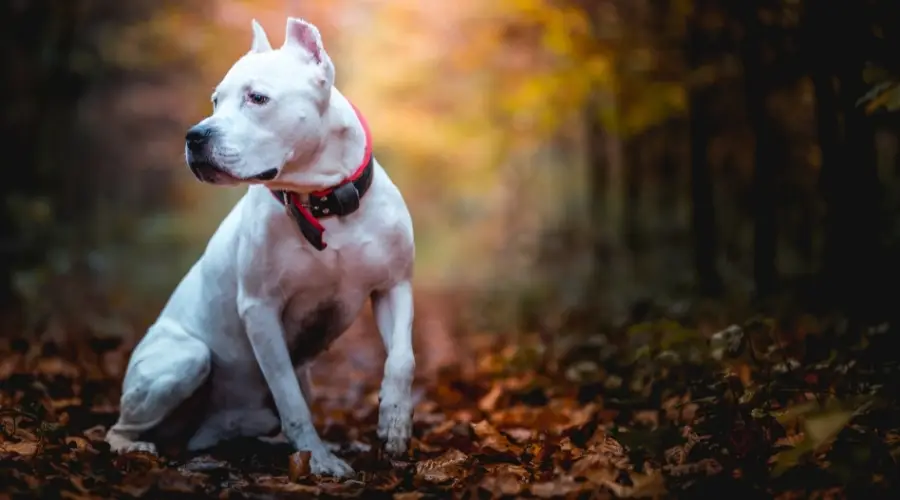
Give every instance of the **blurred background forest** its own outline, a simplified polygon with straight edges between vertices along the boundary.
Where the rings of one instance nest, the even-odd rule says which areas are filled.
[[[374,131],[376,154],[405,195],[414,217],[418,247],[417,288],[449,312],[443,316],[479,329],[560,331],[627,319],[652,305],[670,308],[700,297],[758,306],[787,295],[805,310],[839,310],[867,320],[892,315],[900,228],[900,148],[893,69],[898,65],[900,5],[884,0],[760,0],[752,3],[714,0],[459,0],[453,2],[401,0],[128,0],[8,0],[0,3],[1,131],[5,167],[0,194],[0,302],[40,330],[72,322],[95,331],[123,332],[151,320],[243,190],[210,187],[196,182],[183,163],[183,132],[210,111],[209,93],[230,65],[250,47],[250,19],[257,18],[280,45],[286,15],[305,17],[318,25],[337,68],[337,85],[366,115]],[[446,305],[465,300],[467,316]],[[421,314],[440,316],[441,307],[424,306]]]

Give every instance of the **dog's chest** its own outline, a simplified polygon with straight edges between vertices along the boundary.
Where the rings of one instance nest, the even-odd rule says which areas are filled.
[[[322,352],[342,333],[352,324],[373,291],[390,276],[389,262],[379,258],[383,253],[378,251],[378,245],[371,245],[367,248],[360,248],[356,245],[345,245],[339,249],[311,255],[307,251],[304,258],[297,259],[282,275],[288,282],[281,285],[288,298],[282,318],[286,340],[294,365],[298,365]]]
[[[313,304],[296,303],[287,311],[284,317],[286,341],[293,364],[297,366],[314,357],[327,348],[342,332],[348,328],[355,318],[352,310],[357,305],[346,300],[341,301],[334,298],[329,298]]]
[[[351,325],[373,292],[387,289],[403,276],[412,259],[412,240],[410,231],[400,212],[375,190],[367,200],[366,209],[342,218],[326,218],[321,221],[325,228],[324,238],[329,247],[322,251],[315,250],[300,234],[295,221],[283,214],[272,214],[257,241],[265,242],[254,247],[252,268],[256,271],[265,296],[283,298],[282,320],[286,342],[295,365],[316,356]]]

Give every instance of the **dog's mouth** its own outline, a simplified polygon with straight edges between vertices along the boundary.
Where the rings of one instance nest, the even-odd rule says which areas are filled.
[[[199,181],[211,184],[236,184],[240,182],[240,179],[227,173],[210,163],[201,161],[199,162],[191,162],[189,165],[192,172]]]
[[[273,168],[265,171],[253,177],[254,180],[261,181],[263,182],[273,180],[279,173],[278,169]]]
[[[235,176],[226,172],[215,165],[211,163],[202,161],[192,162],[189,165],[192,172],[198,180],[205,183],[223,185],[231,185],[243,182],[264,182],[274,179],[278,174],[278,169],[269,169],[257,175],[245,178]]]

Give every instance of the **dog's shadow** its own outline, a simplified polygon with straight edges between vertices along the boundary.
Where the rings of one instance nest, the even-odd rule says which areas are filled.
[[[193,452],[182,451],[171,455],[173,464],[184,471],[199,472],[210,475],[221,475],[225,481],[231,473],[251,474],[256,473],[273,475],[286,474],[289,468],[290,458],[296,451],[286,440],[275,438],[235,438],[221,443],[210,449]],[[390,460],[386,458],[380,446],[370,446],[360,442],[355,442],[348,446],[325,442],[330,449],[353,466],[369,470],[375,470],[392,467]]]
[[[221,473],[226,476],[230,473],[235,472],[245,473],[262,472],[272,473],[288,468],[288,458],[294,451],[288,442],[266,441],[257,438],[238,438],[225,441],[209,449],[194,451],[188,451],[172,447],[163,451],[164,455],[170,457],[170,463],[182,470],[213,475]]]

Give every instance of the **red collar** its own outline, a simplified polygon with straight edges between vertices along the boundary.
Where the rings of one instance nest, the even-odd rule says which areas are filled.
[[[273,195],[286,207],[288,212],[297,223],[302,234],[317,250],[323,250],[328,246],[323,240],[324,228],[317,218],[332,216],[346,216],[358,209],[362,198],[370,186],[374,175],[373,143],[370,129],[364,117],[355,105],[350,103],[364,131],[365,139],[365,149],[363,159],[353,174],[335,186],[310,193],[306,204],[302,203],[299,195],[294,192],[272,190]]]

